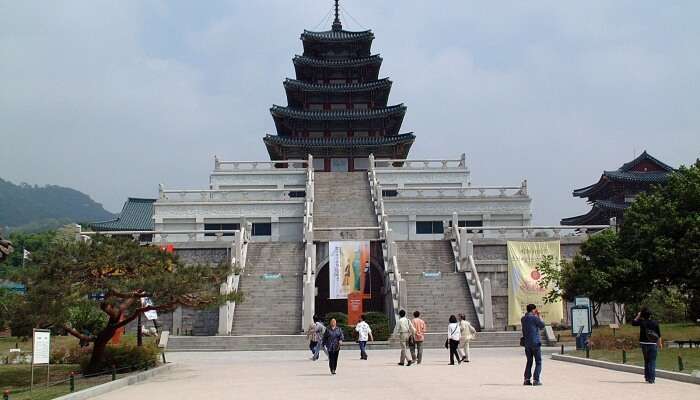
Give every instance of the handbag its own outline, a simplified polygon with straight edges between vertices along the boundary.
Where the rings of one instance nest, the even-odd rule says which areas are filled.
[[[519,345],[522,347],[525,347],[525,338],[523,337],[521,337],[519,341]]]
[[[444,346],[446,349],[449,347],[449,339],[446,339]]]

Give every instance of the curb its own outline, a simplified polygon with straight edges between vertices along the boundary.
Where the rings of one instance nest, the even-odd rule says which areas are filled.
[[[639,366],[629,365],[597,360],[558,354],[552,354],[551,359],[557,361],[561,361],[596,367],[608,369],[617,371],[644,375],[644,368]],[[700,385],[700,378],[689,374],[662,370],[656,369],[656,376],[660,378]]]
[[[150,370],[141,372],[137,374],[126,377],[110,382],[65,395],[54,399],[55,400],[84,400],[103,394],[114,391],[121,388],[139,383],[159,374],[166,372],[168,372],[176,366],[176,363],[169,363]]]

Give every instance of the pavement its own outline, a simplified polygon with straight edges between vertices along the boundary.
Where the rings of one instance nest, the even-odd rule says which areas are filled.
[[[406,367],[398,366],[399,350],[377,350],[369,353],[369,361],[359,360],[359,351],[341,350],[336,376],[331,376],[323,355],[317,362],[308,360],[310,353],[302,351],[224,352],[172,353],[166,356],[177,365],[173,370],[138,384],[96,397],[102,400],[204,399],[208,400],[231,399],[353,399],[481,399],[511,399],[515,400],[556,398],[561,400],[590,399],[695,399],[700,398],[700,386],[660,379],[653,386],[644,382],[643,376],[639,375],[550,360],[549,356],[557,349],[544,350],[543,358],[542,387],[522,387],[524,356],[521,348],[472,348],[471,362],[453,366],[448,365],[449,357],[447,350],[435,349],[425,350],[423,364]]]

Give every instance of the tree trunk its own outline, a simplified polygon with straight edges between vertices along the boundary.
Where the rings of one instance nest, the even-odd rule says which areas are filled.
[[[104,359],[105,352],[107,345],[115,333],[117,329],[115,326],[116,324],[110,321],[105,329],[100,332],[94,342],[93,349],[90,360],[86,369],[83,373],[86,374],[93,374],[98,372],[102,372],[101,369],[102,363]]]
[[[599,326],[598,318],[598,314],[600,310],[602,304],[601,303],[597,303],[592,301],[591,303],[592,305],[592,310],[594,326],[597,327]]]

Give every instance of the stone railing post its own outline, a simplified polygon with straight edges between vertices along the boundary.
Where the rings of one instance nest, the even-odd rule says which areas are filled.
[[[399,278],[397,282],[398,289],[399,295],[399,310],[404,309],[407,307],[407,293],[406,286],[407,288],[406,282],[403,278]]]
[[[494,328],[493,303],[492,305],[492,288],[491,283],[488,277],[484,279],[482,287],[483,291],[483,296],[482,300],[483,304],[484,320],[484,329],[487,331],[493,330]]]

